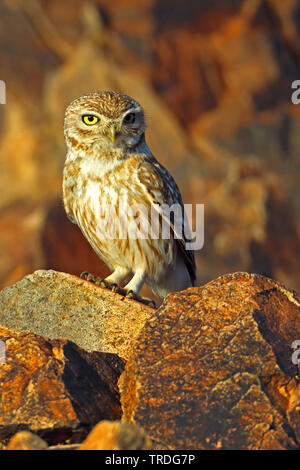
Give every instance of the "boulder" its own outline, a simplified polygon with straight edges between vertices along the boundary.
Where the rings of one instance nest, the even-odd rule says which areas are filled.
[[[11,438],[7,447],[7,450],[45,450],[49,447],[46,442],[35,434],[27,431],[20,431]]]
[[[24,430],[36,433],[50,444],[61,443],[69,439],[75,442],[80,442],[90,429],[101,419],[119,419],[121,415],[117,380],[123,368],[123,361],[114,354],[94,352],[87,352],[70,341],[55,339],[46,339],[27,331],[18,333],[0,326],[0,339],[5,342],[5,363],[0,365],[0,443],[6,443],[9,438],[19,430]]]
[[[292,358],[292,343],[300,338],[300,301],[296,294],[275,281],[256,274],[235,273],[223,276],[201,287],[189,289],[183,292],[168,295],[163,304],[147,322],[138,337],[119,383],[124,420],[143,427],[151,439],[161,443],[171,449],[294,449],[300,446],[300,396],[299,365]]]
[[[0,294],[0,325],[17,332],[28,330],[43,337],[52,339],[59,338],[72,341],[85,350],[90,352],[94,351],[117,354],[121,358],[126,359],[141,328],[154,311],[154,309],[138,302],[124,298],[118,294],[71,275],[51,270],[40,270],[26,277],[14,285],[4,288]]]
[[[122,423],[119,421],[102,421],[97,424],[77,450],[144,450],[151,449],[151,441],[144,431],[136,425],[132,423]]]
[[[94,425],[102,419],[116,420],[121,418],[121,412],[117,382],[136,337],[145,322],[155,310],[149,307],[97,286],[74,276],[49,270],[35,272],[14,285],[4,288],[0,293],[0,328],[1,352],[0,381],[0,442],[6,443],[13,434],[20,430],[34,432],[46,439],[49,445],[61,444],[67,441],[80,442]]]

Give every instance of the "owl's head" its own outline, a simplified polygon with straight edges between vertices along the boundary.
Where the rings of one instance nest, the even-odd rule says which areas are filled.
[[[98,149],[107,150],[117,149],[126,150],[134,147],[143,139],[145,130],[145,120],[143,110],[139,103],[132,98],[124,94],[111,91],[104,91],[102,92],[96,92],[82,96],[72,102],[67,108],[65,116],[65,135],[68,147],[76,151],[90,152]]]

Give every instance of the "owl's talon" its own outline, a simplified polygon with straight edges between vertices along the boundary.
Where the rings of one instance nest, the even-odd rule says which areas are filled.
[[[116,283],[111,283],[102,278],[97,278],[96,283],[99,287],[105,288],[110,290],[113,292],[120,293],[121,289]],[[122,291],[121,293],[123,293]]]
[[[136,297],[136,295],[133,290],[130,290],[126,293],[125,297],[135,299]]]
[[[80,278],[86,280],[95,284],[96,286],[108,289],[115,293],[117,293],[124,296],[126,295],[126,291],[120,287],[117,283],[112,283],[102,278],[97,277],[91,274],[86,271],[85,271],[80,274]]]
[[[83,271],[80,275],[80,278],[89,282],[95,283],[97,282],[97,278],[93,275],[87,271]]]
[[[143,297],[137,294],[132,290],[130,290],[126,293],[125,297],[128,298],[135,300],[146,305],[151,306],[156,309],[156,305],[154,300]]]
[[[93,283],[98,286],[104,287],[108,287],[108,285],[103,278],[100,278],[93,275],[86,271],[84,271],[80,274],[80,278],[92,283]]]
[[[115,293],[117,293],[125,298],[129,298],[137,301],[146,305],[156,308],[156,305],[154,300],[142,297],[134,292],[133,290],[126,291],[125,289],[120,287],[117,283],[111,283],[102,278],[99,278],[91,274],[86,271],[84,271],[80,274],[80,278],[91,282],[100,287],[108,289]]]
[[[87,276],[89,275],[88,271],[83,271],[80,275],[79,277],[84,280],[86,280]]]
[[[121,288],[117,285],[119,284],[113,283],[112,282],[111,287],[112,292],[114,292],[118,293],[118,292],[120,289]]]

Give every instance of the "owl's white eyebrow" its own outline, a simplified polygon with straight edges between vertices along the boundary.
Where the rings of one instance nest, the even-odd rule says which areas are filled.
[[[90,115],[98,117],[100,117],[100,114],[94,111],[89,111],[87,110],[81,114],[81,116]]]

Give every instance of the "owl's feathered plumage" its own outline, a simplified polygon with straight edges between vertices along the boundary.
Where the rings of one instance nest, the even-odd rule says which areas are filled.
[[[128,282],[124,288],[137,294],[145,281],[159,297],[164,297],[168,292],[177,291],[192,286],[195,280],[195,264],[193,251],[185,250],[185,230],[179,240],[175,238],[176,228],[171,220],[166,220],[164,213],[160,208],[164,204],[179,204],[183,211],[183,204],[179,190],[174,180],[167,170],[158,163],[146,143],[144,134],[146,128],[143,110],[137,101],[121,93],[107,91],[88,94],[73,101],[67,108],[65,118],[65,136],[68,149],[64,171],[63,186],[64,207],[69,218],[77,224],[95,251],[114,272],[105,281],[118,284]],[[129,225],[135,220],[133,215],[123,211],[119,202],[125,198],[130,207],[145,207],[149,216],[152,208],[158,217],[159,223],[169,223],[171,235],[169,239],[157,238],[109,238],[100,236],[102,226],[101,209],[105,205],[114,208],[110,228],[114,225],[118,228],[124,221]]]

